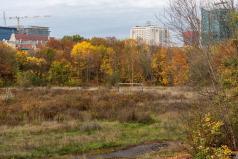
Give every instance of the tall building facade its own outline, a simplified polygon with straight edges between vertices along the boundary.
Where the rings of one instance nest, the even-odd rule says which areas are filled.
[[[166,46],[168,46],[170,42],[170,38],[169,31],[168,29],[162,28],[158,26],[153,25],[149,25],[147,26],[137,26],[132,28],[130,32],[130,38],[133,39],[144,42],[149,45]]]
[[[209,10],[202,8],[201,12],[202,16],[202,22],[201,20],[202,27],[201,25],[202,31],[201,30],[202,38],[202,43],[205,44],[222,41],[226,39],[230,38],[232,33],[229,26],[229,19],[230,11],[229,9],[221,8],[220,8]]]

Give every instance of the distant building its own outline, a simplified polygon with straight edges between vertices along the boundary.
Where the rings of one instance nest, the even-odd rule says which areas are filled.
[[[168,29],[162,28],[158,26],[152,25],[148,25],[146,26],[137,26],[132,28],[130,34],[130,38],[133,39],[138,40],[144,42],[149,45],[166,46],[168,46],[170,41],[169,36],[170,36],[169,33]]]
[[[12,34],[17,32],[17,28],[15,27],[4,27],[0,26],[0,41],[7,40],[9,40]]]
[[[15,27],[0,27],[0,41],[3,41],[9,45],[17,49],[22,50],[34,50],[39,48],[45,45],[49,39],[50,38],[50,34],[49,27],[33,26],[29,26],[31,27],[21,27],[18,29]]]
[[[202,8],[201,12],[202,16],[202,22],[201,20],[202,27],[201,25],[202,31],[201,30],[202,36],[202,44],[205,44],[222,41],[227,39],[230,38],[232,33],[231,32],[229,25],[229,18],[230,10],[225,8],[218,8],[210,10],[209,10]]]
[[[8,40],[10,41],[6,41],[8,45],[9,45],[17,49],[22,50],[35,50],[39,48],[40,48],[46,44],[49,38],[48,36],[33,35],[27,34],[12,34],[10,39]]]
[[[30,26],[28,27],[24,27],[19,29],[18,32],[18,33],[23,34],[33,35],[48,36],[49,38],[50,34],[49,27],[34,26]]]

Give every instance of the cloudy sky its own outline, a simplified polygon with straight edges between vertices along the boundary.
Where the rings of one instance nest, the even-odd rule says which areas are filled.
[[[47,15],[52,15],[48,18],[26,19],[21,21],[21,24],[28,25],[38,25],[49,26],[51,29],[51,36],[61,37],[65,35],[79,34],[86,37],[94,37],[92,36],[104,37],[115,36],[119,38],[127,38],[129,35],[129,31],[132,26],[145,24],[148,20],[154,23],[157,23],[155,16],[156,15],[163,13],[164,6],[166,6],[167,0],[7,0],[0,0],[1,4],[0,12],[5,11],[8,17],[13,16],[24,16]],[[16,20],[7,20],[7,25],[16,25]],[[1,18],[0,25],[3,25],[3,18]]]

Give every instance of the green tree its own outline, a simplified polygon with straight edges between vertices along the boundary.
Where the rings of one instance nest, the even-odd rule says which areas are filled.
[[[48,78],[51,84],[56,85],[61,85],[61,86],[65,85],[70,81],[72,73],[72,67],[70,63],[63,61],[54,61],[51,66],[49,71]]]

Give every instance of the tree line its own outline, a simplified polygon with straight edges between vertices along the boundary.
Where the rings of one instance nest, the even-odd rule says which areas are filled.
[[[120,82],[125,83],[144,83],[150,85],[161,85],[165,86],[172,85],[184,85],[189,79],[189,68],[188,57],[186,54],[186,49],[177,47],[171,48],[165,48],[157,46],[151,46],[132,40],[118,40],[114,38],[99,38],[85,39],[78,35],[73,36],[66,36],[63,38],[58,40],[54,39],[49,41],[46,46],[36,51],[23,51],[15,50],[2,43],[0,45],[0,79],[2,87],[11,85],[15,86],[45,86],[49,85],[56,86],[73,86],[96,85],[114,85]]]

